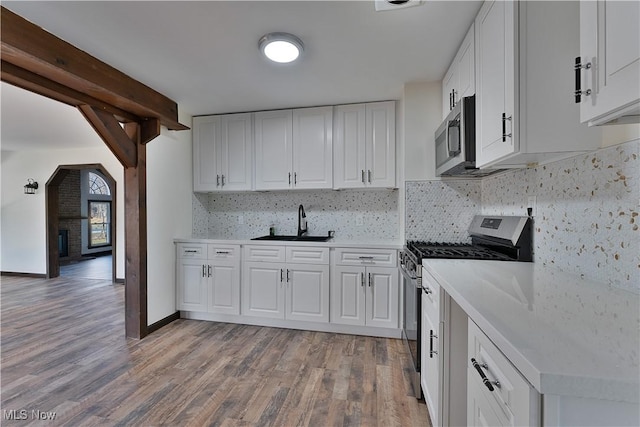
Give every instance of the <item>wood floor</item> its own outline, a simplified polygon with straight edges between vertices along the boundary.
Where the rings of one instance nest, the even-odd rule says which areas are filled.
[[[364,337],[208,322],[180,319],[139,341],[125,339],[124,331],[123,286],[109,281],[62,277],[50,280],[18,277],[1,277],[1,425],[108,426],[112,425],[223,426],[429,426],[426,406],[415,399],[409,380],[409,359],[400,340]],[[37,420],[38,414],[42,418],[56,416],[48,421]]]

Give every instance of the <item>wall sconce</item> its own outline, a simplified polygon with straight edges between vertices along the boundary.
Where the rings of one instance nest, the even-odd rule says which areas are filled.
[[[28,179],[28,183],[24,186],[24,193],[27,194],[35,194],[37,189],[38,189],[38,183],[32,179]]]

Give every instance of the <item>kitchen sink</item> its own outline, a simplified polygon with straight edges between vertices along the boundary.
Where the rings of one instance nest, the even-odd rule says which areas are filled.
[[[250,239],[253,240],[279,241],[295,241],[318,242],[325,242],[332,238],[331,236],[309,236],[305,235],[301,236],[293,235],[268,235]]]

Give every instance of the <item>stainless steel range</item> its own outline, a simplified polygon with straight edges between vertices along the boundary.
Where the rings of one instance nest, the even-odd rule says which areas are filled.
[[[417,398],[421,398],[420,375],[421,348],[420,344],[421,328],[420,321],[422,309],[421,305],[422,283],[422,260],[430,258],[465,259],[512,261],[532,262],[532,221],[531,217],[511,216],[490,216],[476,215],[473,220],[468,230],[471,240],[470,244],[417,241],[408,241],[399,256],[404,288],[403,338],[411,354],[415,371],[414,384],[414,391]]]

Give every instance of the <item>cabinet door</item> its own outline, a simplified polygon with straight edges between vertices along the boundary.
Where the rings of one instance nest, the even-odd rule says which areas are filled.
[[[398,328],[398,315],[399,311],[398,304],[399,292],[398,269],[368,267],[366,270],[366,311],[365,322],[367,326],[374,326],[390,328]]]
[[[425,399],[431,419],[433,425],[440,425],[438,417],[439,415],[439,397],[440,393],[439,382],[439,340],[440,334],[439,327],[439,322],[434,325],[424,309],[425,305],[430,303],[426,295],[423,291],[422,297],[423,313],[422,311],[421,344],[421,383]]]
[[[240,274],[238,261],[216,261],[210,265],[210,274],[208,294],[208,311],[215,313],[240,314]]]
[[[285,302],[284,293],[284,276],[286,265],[282,264],[277,264],[257,262],[244,262],[242,285],[243,289],[242,308],[242,314],[252,316],[275,318],[284,319],[284,307]]]
[[[331,323],[354,325],[365,325],[365,302],[366,294],[364,289],[365,285],[365,267],[355,267],[335,266],[333,269],[333,275],[331,283]]]
[[[184,259],[178,260],[177,277],[177,309],[188,311],[201,311],[203,312],[207,310],[207,270],[206,261],[194,259]]]
[[[476,41],[476,94],[476,138],[477,166],[481,167],[516,151],[515,140],[513,133],[514,109],[514,94],[515,58],[514,45],[515,23],[514,19],[515,9],[513,1],[487,1],[483,5],[475,21]]]
[[[454,103],[454,94],[457,84],[458,79],[457,66],[455,58],[443,79],[442,85],[443,107],[443,121],[449,113],[453,109]]]
[[[200,191],[214,191],[219,189],[220,179],[216,162],[219,156],[220,122],[220,116],[205,116],[193,118],[193,190],[197,192]]]
[[[286,273],[286,318],[290,320],[297,320],[323,322],[329,322],[329,265],[295,264],[297,265],[288,265]]]
[[[457,103],[464,97],[475,95],[475,26],[472,24],[460,47],[457,55],[456,56],[456,64],[458,79],[457,87],[454,96],[454,101]]]
[[[223,115],[221,119],[220,156],[219,164],[221,189],[229,191],[251,190],[252,184],[252,160],[253,140],[251,122],[252,114],[250,113]]]
[[[395,187],[396,180],[395,173],[395,102],[391,101],[370,103],[366,105],[366,182],[368,186],[390,188]]]
[[[287,189],[291,188],[293,180],[292,169],[292,110],[283,110],[279,111],[266,111],[254,113],[255,133],[255,190],[268,190]]]
[[[640,110],[640,2],[636,1],[600,1],[580,2],[580,55],[583,63],[591,62],[592,67],[587,70],[582,70],[582,90],[591,89],[591,96],[583,96],[580,108],[581,122],[605,123],[618,115],[634,111],[636,115]]]
[[[333,107],[306,108],[293,110],[293,171],[294,175],[293,182],[294,188],[306,189],[333,188],[333,171],[332,167],[333,157],[332,145],[333,121]]]
[[[336,189],[343,188],[361,188],[365,186],[366,161],[365,148],[365,123],[366,119],[365,110],[365,104],[348,105],[336,106],[334,110],[335,123],[334,124],[334,186]]]

